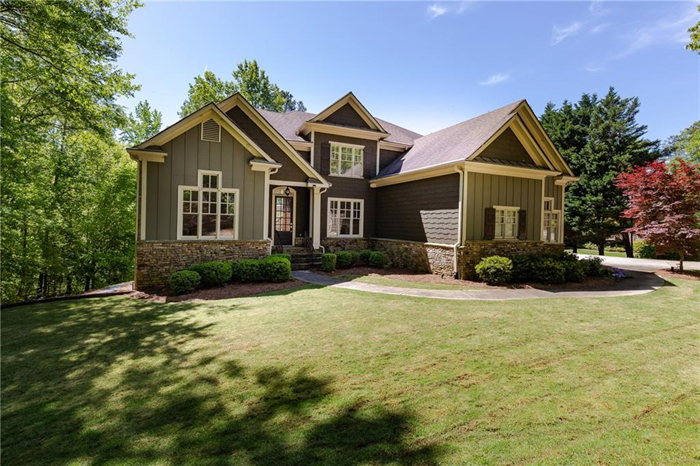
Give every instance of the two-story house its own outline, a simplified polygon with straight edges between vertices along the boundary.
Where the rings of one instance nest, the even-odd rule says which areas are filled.
[[[351,92],[317,114],[298,112],[278,113],[255,109],[238,93],[220,102],[208,104],[144,142],[127,150],[139,165],[136,264],[136,287],[164,286],[170,273],[196,262],[266,256],[274,249],[307,247],[316,251],[371,248],[387,252],[394,265],[470,278],[475,264],[484,256],[500,253],[538,252],[562,249],[565,187],[576,178],[549,139],[527,102],[522,100],[425,136],[374,117]]]

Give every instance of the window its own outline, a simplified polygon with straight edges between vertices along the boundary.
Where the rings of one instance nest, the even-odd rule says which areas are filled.
[[[336,143],[331,143],[330,168],[330,175],[337,176],[363,178],[363,157],[364,147],[352,145]]]
[[[199,170],[199,186],[179,186],[178,231],[178,239],[233,239],[237,237],[238,189],[221,189],[221,172]]]
[[[521,210],[517,207],[503,207],[495,206],[495,230],[494,239],[515,239],[518,235],[518,211]]]
[[[549,242],[559,242],[560,226],[560,211],[553,209],[554,205],[554,198],[545,198],[544,203],[544,216],[543,220],[544,224],[543,240]]]
[[[363,236],[363,200],[328,198],[328,227],[327,236]]]

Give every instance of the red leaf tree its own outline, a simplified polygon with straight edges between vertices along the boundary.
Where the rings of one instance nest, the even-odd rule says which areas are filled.
[[[658,161],[636,168],[631,172],[618,175],[616,182],[617,186],[622,189],[628,200],[629,208],[624,211],[623,216],[634,220],[634,225],[626,231],[634,233],[659,249],[680,253],[680,269],[682,273],[684,256],[696,251],[700,243],[700,166],[690,164],[680,159],[668,164]]]

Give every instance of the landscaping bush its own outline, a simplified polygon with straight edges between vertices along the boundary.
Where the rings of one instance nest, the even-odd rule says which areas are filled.
[[[285,253],[275,253],[268,257],[279,257],[284,258],[290,262],[291,263],[292,258],[291,254]]]
[[[384,268],[387,264],[387,260],[385,254],[381,252],[373,251],[369,257],[368,264],[372,267],[380,268]]]
[[[591,257],[580,261],[584,274],[588,277],[600,277],[605,275],[605,269],[602,264],[602,258],[598,257]]]
[[[547,257],[548,258],[543,258],[536,262],[533,271],[533,277],[537,282],[545,284],[561,284],[566,282],[566,272],[563,263],[554,259]]]
[[[522,254],[510,257],[512,264],[512,271],[511,278],[512,282],[519,283],[530,282],[537,281],[534,273],[537,263],[540,259],[538,256],[530,254]]]
[[[565,278],[566,282],[579,282],[583,281],[586,277],[585,271],[583,266],[580,261],[576,260],[565,260],[560,263],[564,266],[565,274]]]
[[[360,262],[365,265],[369,265],[369,258],[373,251],[368,249],[364,249],[366,250],[362,250],[359,254],[360,258]]]
[[[335,270],[336,266],[337,258],[336,254],[328,253],[324,253],[321,257],[321,270],[325,272],[331,272]]]
[[[259,266],[260,278],[262,281],[273,282],[280,282],[290,280],[292,271],[290,260],[282,255],[273,255],[259,261]]]
[[[238,262],[238,279],[240,282],[247,283],[253,282],[262,281],[261,261],[253,259],[246,259]]]
[[[189,293],[195,290],[200,283],[201,279],[200,275],[196,272],[192,270],[182,270],[184,271],[179,271],[172,274],[169,279],[169,289],[172,294],[177,295]]]
[[[653,259],[657,258],[656,246],[648,244],[644,240],[639,240],[634,242],[633,246],[634,256],[638,258],[649,259]]]
[[[500,285],[510,282],[513,269],[513,264],[510,258],[499,256],[491,256],[481,260],[475,268],[477,276],[483,281],[491,285]]]
[[[204,287],[208,287],[221,286],[231,281],[232,273],[231,264],[224,262],[212,261],[191,266],[186,269],[197,272],[201,278],[201,285]]]
[[[361,263],[360,258],[360,253],[356,251],[350,251],[350,252],[352,256],[352,265],[355,266],[359,265]]]
[[[337,268],[350,268],[353,264],[353,257],[351,251],[341,251],[336,253],[337,260],[336,264]]]

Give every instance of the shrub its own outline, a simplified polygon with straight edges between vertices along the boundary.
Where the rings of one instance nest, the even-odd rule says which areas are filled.
[[[224,262],[213,261],[194,265],[187,268],[187,270],[191,270],[197,272],[201,278],[201,285],[204,287],[209,287],[220,286],[230,281],[232,276],[231,264]]]
[[[510,258],[499,256],[491,256],[481,260],[475,268],[476,273],[479,278],[490,285],[501,285],[510,281],[513,269],[513,264]]]
[[[262,280],[261,265],[261,261],[253,259],[246,259],[238,262],[238,278],[241,282],[246,283],[260,281]]]
[[[384,268],[387,264],[387,260],[385,254],[381,252],[373,251],[369,257],[368,264],[372,267],[380,268]]]
[[[360,262],[365,265],[368,265],[370,256],[372,254],[372,250],[367,249],[363,250],[359,253]]]
[[[586,276],[583,266],[580,261],[576,260],[565,260],[560,263],[563,265],[565,272],[565,280],[568,282],[580,282],[584,280]]]
[[[561,261],[550,258],[543,258],[537,261],[533,271],[533,278],[538,282],[546,284],[561,284],[566,282],[566,273],[565,268]]]
[[[584,274],[588,277],[597,277],[604,276],[605,269],[602,264],[602,258],[598,257],[591,257],[580,261]]]
[[[196,272],[192,270],[182,270],[184,271],[179,271],[172,274],[169,279],[169,289],[172,294],[177,295],[189,293],[195,290],[200,283],[201,279],[200,275]]]
[[[539,259],[537,256],[530,254],[520,254],[522,255],[517,255],[510,258],[512,262],[512,271],[511,280],[516,283],[521,283],[535,281],[534,272]]]
[[[337,258],[336,254],[328,253],[324,253],[321,257],[321,270],[325,272],[330,272],[335,271]]]
[[[292,272],[291,263],[286,257],[276,256],[270,256],[259,261],[259,267],[260,277],[262,281],[275,282],[280,282],[289,280]]]
[[[653,259],[657,258],[656,246],[648,244],[644,240],[639,240],[634,242],[633,246],[634,256],[638,258],[649,259]]]
[[[350,251],[341,251],[336,253],[337,260],[336,264],[338,268],[350,268],[353,264],[353,257]]]
[[[284,258],[290,262],[291,263],[292,258],[291,254],[285,253],[275,253],[268,257],[279,257]]]
[[[355,266],[359,264],[360,264],[360,253],[356,251],[350,251],[350,253],[352,256],[352,265]]]

